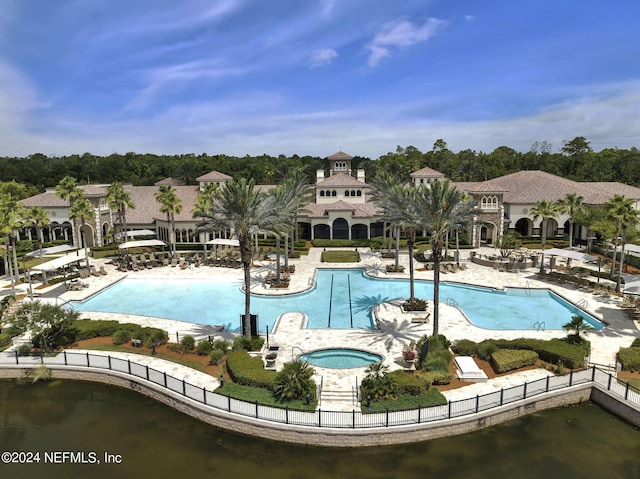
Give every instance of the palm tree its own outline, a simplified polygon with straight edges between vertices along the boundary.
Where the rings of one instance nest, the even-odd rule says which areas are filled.
[[[314,384],[312,377],[314,373],[314,369],[310,367],[308,362],[296,359],[293,361],[285,364],[274,380],[274,394],[279,398],[283,400],[302,399],[307,394],[314,390]]]
[[[576,337],[579,337],[581,332],[586,333],[594,329],[589,323],[585,321],[583,316],[579,315],[573,315],[570,322],[565,324],[562,326],[565,331],[573,332]]]
[[[5,248],[6,254],[5,259],[6,269],[11,279],[11,286],[12,294],[15,294],[15,283],[19,281],[19,273],[17,259],[15,252],[15,244],[13,236],[15,232],[19,229],[21,225],[20,220],[22,215],[21,212],[22,208],[10,194],[6,194],[0,193],[0,233],[4,238]],[[12,265],[11,254],[13,250],[14,263]]]
[[[172,258],[176,258],[175,224],[175,214],[179,214],[183,208],[181,199],[177,196],[175,188],[170,185],[161,185],[155,195],[155,199],[161,205],[160,210],[161,212],[166,213],[169,225],[169,238]]]
[[[55,195],[64,200],[69,200],[69,205],[71,208],[76,201],[84,198],[84,192],[80,189],[76,179],[66,175],[58,184],[55,188]],[[74,218],[71,218],[73,223],[72,236],[73,244],[79,246],[80,244],[78,232],[77,230],[78,226]]]
[[[125,190],[121,182],[112,182],[107,188],[107,196],[106,198],[110,208],[116,211],[116,218],[121,226],[121,237],[125,242],[127,239],[127,233],[126,212],[127,208],[132,209],[136,207],[132,200],[130,192]]]
[[[558,205],[561,211],[569,215],[569,248],[572,248],[573,233],[574,227],[575,217],[585,213],[587,209],[583,203],[585,198],[574,193],[568,193],[565,197],[558,201]]]
[[[474,214],[473,205],[469,198],[465,196],[463,192],[450,185],[450,181],[429,180],[428,185],[419,185],[414,196],[415,204],[411,207],[419,214],[419,222],[431,236],[432,255],[434,270],[434,287],[433,336],[438,337],[439,321],[439,299],[440,265],[443,245],[446,237],[450,231],[459,229],[470,221]]]
[[[32,207],[24,211],[24,218],[27,223],[31,224],[35,227],[38,240],[40,258],[40,262],[42,265],[43,259],[42,251],[44,239],[43,236],[43,229],[49,226],[51,223],[48,213],[41,207]]]
[[[240,256],[244,275],[245,305],[242,326],[244,335],[250,339],[251,334],[250,311],[250,294],[251,278],[250,271],[253,255],[252,234],[259,231],[270,228],[279,218],[280,213],[275,207],[273,199],[260,190],[256,189],[254,180],[241,179],[227,181],[216,193],[208,211],[196,211],[193,216],[202,219],[197,226],[196,233],[232,230],[239,242]]]
[[[297,217],[301,212],[306,211],[305,207],[309,202],[312,191],[306,177],[301,170],[296,169],[289,172],[280,185],[286,193],[283,198],[287,202],[282,206],[289,214],[284,217],[284,226],[288,233],[284,235],[285,243],[285,262],[284,260],[285,269],[288,268],[288,242],[291,246],[291,253],[296,249],[294,244],[296,237],[297,221]]]
[[[542,219],[541,228],[541,237],[542,253],[540,267],[540,274],[544,274],[544,254],[546,243],[548,219],[555,218],[559,215],[560,208],[557,204],[547,200],[539,200],[534,204],[530,210],[530,213],[534,222],[541,218]]]
[[[612,263],[610,271],[610,277],[613,277],[615,269],[615,263],[619,238],[621,230],[623,224],[623,220],[628,220],[632,211],[634,210],[633,204],[633,200],[625,197],[624,195],[616,194],[605,203],[605,209],[609,218],[613,219],[615,222],[615,226],[614,245],[612,259]]]
[[[400,182],[397,177],[385,171],[381,171],[376,176],[371,183],[373,187],[372,196],[373,200],[382,210],[382,219],[388,227],[384,230],[392,232],[396,239],[395,266],[396,272],[399,268],[399,239],[400,227],[398,219],[391,216],[392,212],[390,208],[391,204],[391,197],[398,193],[395,189],[400,188]],[[391,244],[391,236],[389,239],[389,249]]]
[[[619,218],[621,225],[621,251],[619,263],[619,269],[617,278],[615,291],[620,292],[624,260],[624,252],[626,243],[627,229],[629,226],[635,228],[638,224],[640,222],[639,213],[634,207],[631,198],[627,202],[627,208],[620,213],[622,213]]]
[[[90,267],[87,244],[86,240],[85,231],[86,220],[93,220],[95,217],[95,211],[89,200],[82,198],[75,201],[74,202],[69,211],[69,217],[73,220],[79,219],[81,224],[80,229],[82,243],[83,243],[86,260],[86,265],[87,271]]]

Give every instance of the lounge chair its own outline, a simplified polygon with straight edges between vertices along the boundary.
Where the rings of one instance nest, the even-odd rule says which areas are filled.
[[[98,271],[100,275],[104,275],[103,276],[108,274],[103,265],[101,265]]]
[[[427,313],[423,316],[415,317],[411,318],[411,322],[414,323],[418,323],[422,324],[427,323],[430,317],[430,313]]]

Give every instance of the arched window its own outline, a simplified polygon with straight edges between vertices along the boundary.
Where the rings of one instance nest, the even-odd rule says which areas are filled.
[[[346,197],[350,196],[350,191],[348,190],[346,190],[344,196],[345,194],[345,198]]]
[[[331,192],[331,196],[334,197],[338,196],[337,195],[337,191],[336,190],[332,190]]]
[[[325,196],[325,194],[324,190],[321,190],[320,192],[320,196],[323,197]]]
[[[357,191],[356,193],[359,198],[360,196],[361,198],[362,194],[361,190],[357,190]]]
[[[498,209],[498,198],[495,196],[483,196],[481,200],[481,209]]]

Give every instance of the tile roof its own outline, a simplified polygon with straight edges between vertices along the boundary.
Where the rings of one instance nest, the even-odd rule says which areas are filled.
[[[328,156],[328,159],[333,160],[348,160],[353,159],[353,157],[347,154],[340,150],[340,151]]]
[[[69,200],[64,200],[60,198],[55,195],[55,191],[51,189],[37,195],[27,198],[20,200],[19,203],[26,207],[41,207],[62,208],[71,206]]]
[[[130,192],[132,201],[136,207],[126,211],[127,222],[139,224],[151,223],[156,219],[166,220],[166,214],[160,211],[160,205],[155,199],[155,194],[159,188],[158,186],[125,186],[125,190]],[[183,208],[181,213],[175,215],[175,221],[188,221],[192,223],[193,219],[191,211],[196,200],[199,189],[199,187],[191,185],[189,186],[174,186],[177,197],[182,201]]]
[[[201,176],[195,179],[196,181],[203,182],[216,182],[227,181],[232,179],[232,177],[223,173],[214,170]]]
[[[328,177],[316,184],[317,187],[353,187],[368,188],[369,186],[353,177],[344,173],[337,173],[333,175]]]
[[[465,191],[497,191],[504,191],[504,202],[512,204],[532,204],[540,200],[556,201],[562,199],[569,193],[574,193],[584,197],[584,204],[603,204],[612,196],[607,187],[600,187],[601,183],[595,183],[577,182],[542,171],[534,171],[528,170],[514,173],[483,182],[456,183]],[[629,193],[633,191],[640,195],[640,189],[623,185]]]
[[[341,200],[333,203],[321,204],[312,203],[306,207],[306,213],[304,213],[300,216],[306,216],[310,218],[319,218],[326,217],[327,213],[331,211],[351,211],[353,216],[353,217],[366,218],[370,218],[379,214],[379,209],[372,203],[357,204],[349,203]]]
[[[154,186],[161,186],[165,185],[178,186],[183,186],[184,182],[181,180],[169,177],[164,179],[163,179],[154,183]]]
[[[421,169],[416,171],[415,171],[410,174],[411,177],[419,177],[440,178],[444,178],[445,176],[446,175],[433,169],[428,167],[425,167]]]

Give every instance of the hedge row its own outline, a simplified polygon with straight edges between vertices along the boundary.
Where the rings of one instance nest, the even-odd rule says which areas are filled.
[[[168,342],[168,333],[162,329],[149,327],[143,327],[139,325],[130,323],[122,323],[112,320],[99,320],[81,319],[76,321],[76,325],[79,331],[77,336],[77,340],[84,340],[96,337],[113,337],[114,333],[120,331],[124,331],[118,336],[140,339],[144,344],[149,345],[152,341],[158,344],[162,344]]]
[[[251,357],[246,350],[235,350],[228,353],[226,362],[227,370],[234,382],[247,386],[263,388],[273,390],[274,382],[276,375],[276,371],[265,370],[263,362],[260,357]]]
[[[423,378],[423,380],[430,384],[435,385],[449,385],[453,377],[451,373],[446,371],[441,370],[432,371],[420,372],[419,376]]]
[[[468,340],[459,340],[454,343],[451,348],[456,354],[465,355],[476,356],[486,360],[490,360],[493,354],[499,349],[522,350],[527,350],[534,351],[538,354],[539,358],[547,362],[555,364],[559,362],[565,366],[572,369],[584,366],[584,358],[588,355],[590,348],[590,343],[584,339],[582,345],[572,344],[562,339],[543,340],[531,338],[520,338],[512,340],[486,340],[478,343]]]
[[[422,376],[409,374],[403,370],[397,370],[389,373],[388,375],[397,386],[397,390],[398,394],[405,394],[413,396],[418,396],[426,392],[429,388],[431,384]]]
[[[494,368],[497,373],[503,373],[524,367],[535,365],[535,364],[539,357],[535,351],[527,350],[513,350],[501,349],[491,354],[491,362]]]
[[[588,353],[582,346],[571,344],[561,339],[544,340],[529,338],[521,338],[513,340],[489,340],[500,349],[532,350],[538,353],[540,359],[547,362],[555,364],[560,363],[567,367],[572,369],[579,368],[584,366],[584,360]]]
[[[622,369],[626,371],[640,371],[640,347],[630,347],[628,348],[620,348],[618,355],[619,360],[622,365]]]

